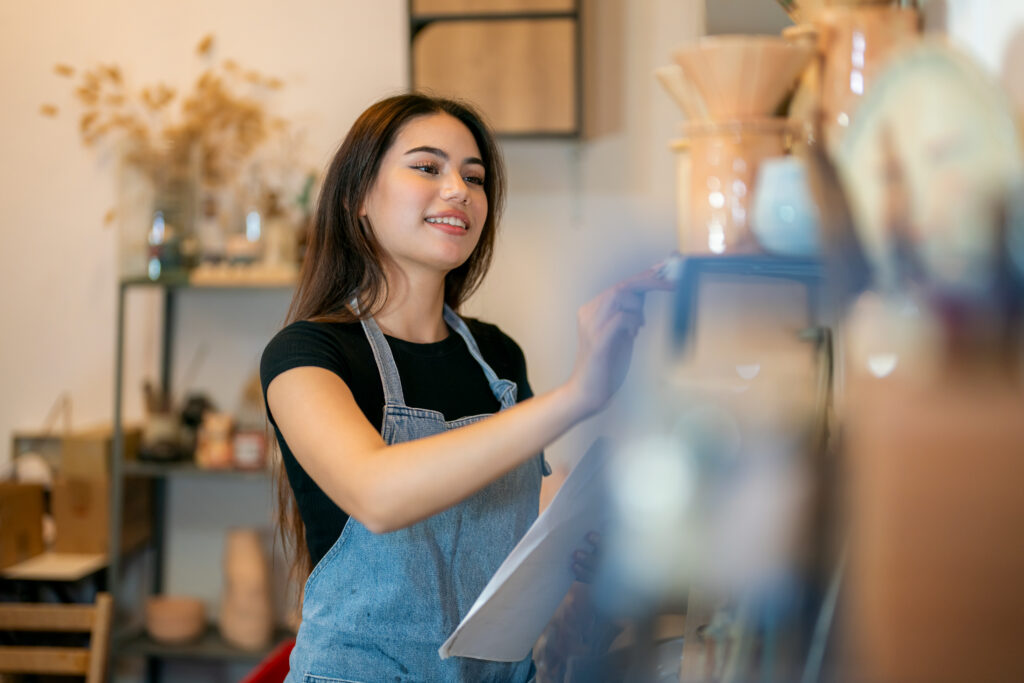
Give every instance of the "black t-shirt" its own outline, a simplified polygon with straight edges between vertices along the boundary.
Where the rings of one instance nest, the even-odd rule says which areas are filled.
[[[384,398],[380,376],[367,338],[360,323],[323,323],[300,321],[286,326],[266,346],[261,359],[261,379],[264,395],[271,381],[280,374],[295,367],[314,366],[334,372],[346,383],[363,413],[379,432],[382,426]],[[449,328],[449,337],[436,343],[418,344],[386,336],[399,370],[406,405],[440,411],[448,421],[474,415],[497,412],[500,405],[493,395],[480,365],[473,359],[462,337]],[[307,544],[314,567],[337,540],[349,516],[327,496],[302,468],[285,442],[267,404],[267,413],[276,435],[288,479],[295,495],[306,532]],[[524,355],[517,344],[496,326],[467,318],[466,322],[484,358],[500,378],[517,382],[519,401],[533,396],[527,380]]]

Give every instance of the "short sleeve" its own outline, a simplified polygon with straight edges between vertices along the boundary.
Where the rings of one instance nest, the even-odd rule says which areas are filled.
[[[260,372],[262,389],[265,397],[269,385],[274,378],[286,371],[298,367],[319,367],[331,371],[347,382],[349,377],[349,368],[344,355],[340,350],[337,338],[322,324],[305,321],[298,321],[287,326],[277,333],[266,346],[261,357]],[[268,407],[268,416],[273,420]]]

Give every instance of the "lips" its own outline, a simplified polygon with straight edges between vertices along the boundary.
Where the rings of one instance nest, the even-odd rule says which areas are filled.
[[[469,220],[467,215],[459,211],[447,211],[427,217],[425,221],[440,230],[454,234],[462,234],[469,231]]]

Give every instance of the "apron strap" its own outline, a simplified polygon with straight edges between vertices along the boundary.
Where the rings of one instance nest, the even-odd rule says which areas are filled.
[[[385,405],[405,405],[404,395],[400,378],[391,349],[378,325],[372,317],[361,319],[362,326],[370,344],[379,373],[384,391]]]
[[[466,324],[446,303],[444,309],[444,319],[464,340],[472,356],[482,368],[487,379],[492,393],[501,404],[503,408],[508,408],[515,404],[517,397],[517,387],[514,381],[500,379],[483,357],[475,340]]]

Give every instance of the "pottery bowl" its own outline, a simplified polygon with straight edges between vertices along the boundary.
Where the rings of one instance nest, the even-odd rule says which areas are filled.
[[[204,632],[206,625],[205,605],[201,599],[187,596],[172,596],[163,595],[148,597],[145,606],[145,623],[148,634],[155,641],[172,644],[188,642],[197,638]]]

